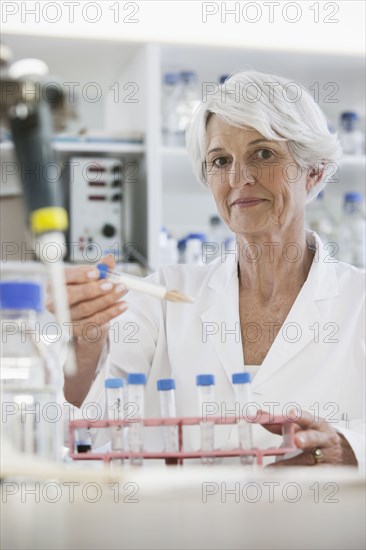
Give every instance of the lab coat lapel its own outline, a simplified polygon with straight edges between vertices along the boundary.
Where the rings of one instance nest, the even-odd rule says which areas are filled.
[[[203,326],[202,334],[207,335],[207,342],[212,344],[227,375],[230,382],[233,373],[243,370],[243,357],[241,339],[241,334],[238,303],[239,297],[239,288],[237,272],[237,264],[235,260],[235,256],[228,256],[217,268],[208,282],[209,292],[213,291],[217,294],[212,301],[212,305],[205,311],[201,314],[202,328]]]
[[[316,341],[322,341],[322,334],[328,319],[324,319],[321,313],[320,304],[322,300],[335,296],[339,293],[337,276],[334,266],[326,252],[323,244],[314,232],[306,231],[308,245],[316,249],[313,262],[307,278],[284,323],[273,343],[255,378],[253,385],[257,386],[266,380],[274,374],[307,346]]]

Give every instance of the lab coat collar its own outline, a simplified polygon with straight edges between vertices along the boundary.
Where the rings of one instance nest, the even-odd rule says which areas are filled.
[[[300,338],[296,341],[288,341],[286,333],[279,332],[261,366],[253,382],[253,392],[258,387],[313,340],[315,334],[310,327],[318,323],[320,338],[326,322],[322,315],[317,302],[338,295],[338,284],[334,261],[330,255],[332,248],[328,249],[328,244],[324,245],[316,233],[306,230],[306,238],[308,246],[315,250],[314,259],[307,278],[284,323],[283,327],[299,327]],[[219,294],[208,309],[201,314],[201,321],[208,323],[216,323],[218,329],[216,333],[209,336],[230,381],[233,373],[242,371],[244,366],[241,338],[239,311],[239,287],[237,257],[233,254],[229,254],[216,268],[208,282],[208,287]]]

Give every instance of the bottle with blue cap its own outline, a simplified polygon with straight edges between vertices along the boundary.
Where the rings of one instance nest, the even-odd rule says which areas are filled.
[[[161,418],[176,418],[175,388],[176,387],[174,379],[161,379],[157,381],[157,388],[159,395]],[[163,426],[163,430],[164,452],[178,452],[178,428],[175,424],[171,426]],[[169,463],[177,463],[177,459],[172,461],[171,459],[166,462]]]
[[[107,418],[112,421],[119,421],[124,419],[124,408],[123,389],[124,383],[122,378],[109,378],[105,380]],[[111,445],[112,451],[124,451],[124,446],[123,431],[122,426],[111,426]]]
[[[201,451],[210,452],[214,451],[214,441],[215,427],[214,422],[209,420],[210,416],[216,416],[218,413],[218,406],[215,400],[214,390],[215,382],[214,374],[202,374],[196,376],[196,383],[198,388],[199,408],[199,415],[202,419],[200,424],[201,440]],[[214,457],[202,457],[202,464],[214,464]]]
[[[42,339],[39,315],[42,310],[42,292],[41,285],[32,281],[7,280],[0,282],[1,338],[1,367],[0,371],[1,383],[2,417],[2,435],[17,451],[36,455],[46,459],[56,460],[61,459],[63,434],[62,411],[57,390],[55,365]]]
[[[341,221],[338,227],[338,238],[339,252],[338,256],[339,260],[346,262],[361,268],[365,268],[366,238],[366,224],[363,209],[364,196],[358,192],[349,192],[344,195],[343,214]]]
[[[146,375],[143,373],[129,373],[127,376],[127,384],[128,402],[126,408],[126,418],[136,420],[129,426],[128,435],[129,452],[138,453],[143,452],[143,425],[141,421],[144,417],[145,413],[145,395]],[[141,465],[144,460],[140,457],[131,458],[131,464],[137,465]]]
[[[249,372],[240,372],[232,375],[232,382],[234,387],[236,402],[238,405],[239,416],[255,416],[257,412],[252,399],[251,388],[251,380]],[[253,448],[253,437],[252,424],[243,419],[238,421],[238,430],[240,447],[244,450],[249,450]],[[241,456],[241,464],[253,464],[254,460],[253,456],[248,455],[246,456]]]
[[[359,115],[354,111],[349,111],[345,112],[342,112],[340,116],[340,121],[339,136],[344,154],[351,155],[362,155],[365,153],[364,146],[364,134],[359,128]]]

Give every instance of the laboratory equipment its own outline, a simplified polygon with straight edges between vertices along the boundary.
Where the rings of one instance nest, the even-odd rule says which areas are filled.
[[[366,238],[366,226],[365,217],[362,208],[363,198],[362,193],[354,192],[344,194],[343,215],[338,228],[339,259],[360,268],[365,268]]]
[[[79,453],[86,453],[91,451],[92,449],[92,439],[91,435],[90,430],[89,428],[78,428],[75,432],[75,444],[76,452]]]
[[[185,238],[180,240],[179,245],[182,255],[181,259],[182,263],[186,263],[190,265],[203,265],[205,259],[204,248],[204,244],[207,240],[206,234],[202,233],[189,233]]]
[[[256,414],[253,409],[253,404],[251,392],[251,383],[250,374],[247,372],[243,372],[239,373],[232,374],[232,382],[234,386],[235,396],[236,402],[239,404],[240,416],[249,416],[252,414]],[[245,450],[251,450],[253,447],[253,441],[252,424],[243,418],[238,421],[238,430],[240,447]],[[241,464],[252,464],[254,460],[253,456],[249,455],[243,455],[241,458]]]
[[[180,78],[178,73],[169,72],[165,74],[163,79],[162,100],[162,120],[163,140],[163,144],[167,146],[176,146],[181,144],[180,141],[178,121],[178,115],[177,108],[179,99],[181,83]]]
[[[200,96],[201,98],[197,75],[194,71],[180,71],[180,83],[177,104],[178,126],[177,138],[178,140],[178,145],[185,146],[185,134],[187,126],[191,119],[193,113],[200,103]]]
[[[159,265],[173,265],[179,262],[178,248],[178,244],[177,240],[169,235],[168,230],[163,226],[160,231],[159,238]]]
[[[109,420],[116,422],[123,420],[124,416],[123,382],[123,378],[107,378],[105,381],[107,416]],[[111,445],[112,451],[118,450],[123,451],[124,449],[124,436],[122,426],[111,426]]]
[[[341,113],[340,120],[339,136],[344,154],[353,155],[364,155],[364,134],[359,128],[359,117],[357,113],[353,111]]]
[[[109,253],[120,254],[122,238],[122,196],[123,192],[122,181],[122,165],[120,160],[113,158],[89,157],[70,157],[70,223],[69,256],[70,261],[94,261]]]
[[[214,449],[214,434],[215,424],[211,420],[207,420],[208,416],[213,416],[213,413],[216,409],[216,405],[214,395],[214,386],[215,382],[214,375],[208,374],[204,374],[196,376],[196,383],[198,388],[199,408],[199,413],[201,417],[200,429],[201,435],[201,450],[212,452]],[[202,457],[202,464],[214,464],[214,457]]]
[[[21,168],[20,173],[27,215],[34,238],[34,247],[43,263],[48,267],[56,317],[60,327],[66,351],[65,374],[72,375],[76,373],[76,361],[75,352],[69,336],[70,317],[62,258],[65,256],[64,233],[68,227],[68,216],[63,204],[61,170],[50,173],[48,169],[57,167],[51,144],[52,126],[58,130],[63,129],[66,121],[73,114],[67,101],[65,91],[59,82],[49,82],[48,67],[41,59],[22,59],[8,66],[6,61],[0,65],[1,75],[1,110],[2,120],[7,122],[11,132],[17,159]],[[50,247],[61,252],[56,259],[49,253]]]
[[[175,391],[175,381],[172,379],[161,379],[157,381],[157,388],[159,395],[161,418],[176,418]],[[163,428],[163,432],[164,452],[178,452],[178,430],[176,425],[165,425]],[[177,459],[168,459],[166,463],[177,463]]]
[[[143,422],[145,406],[145,392],[146,376],[142,373],[129,373],[127,377],[128,401],[126,411],[128,418],[133,420],[132,424],[129,427],[128,438],[129,450],[133,453],[143,453]],[[144,462],[142,457],[131,457],[131,464],[140,465]]]
[[[146,282],[143,278],[124,274],[117,271],[109,269],[106,264],[98,264],[97,267],[100,273],[100,278],[107,278],[116,284],[120,283],[124,284],[127,290],[132,290],[140,292],[162,299],[178,303],[193,303],[193,298],[187,296],[176,290],[169,290],[162,286]]]
[[[62,411],[58,397],[55,366],[49,353],[41,338],[39,316],[42,310],[41,285],[34,282],[15,280],[9,280],[0,282],[1,335],[2,340],[1,351],[1,418],[2,436],[10,441],[14,448],[20,452],[32,454],[55,461],[61,458],[63,432]]]
[[[314,200],[307,205],[305,213],[306,224],[308,228],[314,231],[318,234],[324,245],[328,243],[334,242],[334,224],[325,206],[324,192],[321,191]]]

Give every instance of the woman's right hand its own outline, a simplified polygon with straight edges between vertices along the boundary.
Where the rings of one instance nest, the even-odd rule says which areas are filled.
[[[65,273],[70,314],[72,325],[72,337],[81,343],[104,341],[108,334],[109,322],[127,309],[126,301],[120,301],[127,291],[123,284],[112,284],[109,279],[99,279],[99,271],[93,266],[79,266],[77,267],[66,268]],[[112,270],[115,266],[114,259],[111,254],[100,260]],[[54,313],[54,306],[49,287],[46,305],[50,312]]]

